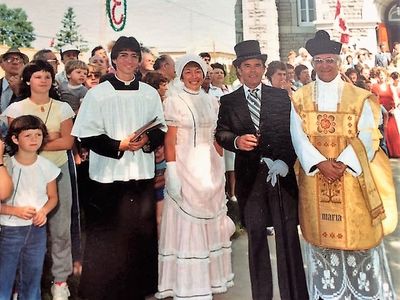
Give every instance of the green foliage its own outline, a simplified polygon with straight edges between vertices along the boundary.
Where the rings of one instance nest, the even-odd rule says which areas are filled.
[[[5,44],[11,47],[30,47],[32,42],[35,38],[34,29],[30,21],[28,21],[27,16],[24,10],[20,8],[12,9],[7,8],[6,4],[0,4],[0,43]]]
[[[229,85],[230,85],[237,79],[236,70],[236,69],[232,64],[229,70],[228,69],[228,74],[225,79],[225,83]],[[226,69],[226,66],[225,67]]]
[[[66,12],[61,22],[62,23],[62,27],[56,35],[57,40],[56,41],[55,48],[58,50],[66,44],[71,44],[76,46],[83,52],[89,50],[87,41],[80,35],[78,31],[80,27],[75,20],[76,16],[74,11],[72,7],[69,7]]]

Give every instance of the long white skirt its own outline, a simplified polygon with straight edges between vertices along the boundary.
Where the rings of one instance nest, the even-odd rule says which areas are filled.
[[[305,243],[305,263],[307,267],[306,273],[310,299],[339,300],[392,300],[396,299],[384,247],[383,242],[375,248],[363,251],[349,251],[328,249],[316,247],[308,243]]]
[[[231,244],[230,237],[236,228],[224,211],[215,218],[207,220],[201,220],[184,213],[176,203],[167,196],[164,202],[162,221],[159,245],[159,291],[155,296],[160,299],[170,297],[175,299],[212,300],[212,294],[226,292],[229,287],[233,286],[233,276],[231,265]]]

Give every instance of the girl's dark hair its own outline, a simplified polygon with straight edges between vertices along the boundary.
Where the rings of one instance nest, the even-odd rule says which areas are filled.
[[[10,155],[14,155],[18,150],[18,146],[12,140],[12,136],[18,137],[18,136],[23,130],[37,129],[41,130],[43,135],[43,140],[41,145],[38,150],[38,154],[42,150],[47,141],[48,132],[46,126],[41,119],[35,116],[31,115],[24,115],[14,119],[9,126],[8,132],[6,136],[5,141],[8,147]]]
[[[168,83],[168,79],[160,73],[156,71],[149,71],[144,77],[142,80],[151,86],[156,89],[159,89],[161,83]]]
[[[40,60],[33,60],[26,65],[23,70],[22,75],[21,92],[23,96],[23,98],[29,97],[31,96],[31,92],[30,87],[28,84],[31,78],[33,73],[40,71],[49,72],[51,75],[52,81],[52,85],[49,91],[49,96],[54,99],[58,99],[59,97],[57,93],[54,85],[55,81],[55,76],[53,67],[46,61]]]

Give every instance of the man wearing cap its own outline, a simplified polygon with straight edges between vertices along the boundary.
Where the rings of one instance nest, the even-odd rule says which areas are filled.
[[[298,220],[297,215],[297,188],[293,165],[295,161],[295,155],[291,142],[289,129],[290,101],[287,91],[262,84],[261,80],[265,70],[265,63],[267,55],[261,54],[258,41],[248,40],[235,45],[236,58],[233,62],[240,76],[243,86],[230,94],[222,96],[216,132],[216,139],[225,149],[235,152],[236,193],[243,223],[247,229],[249,242],[249,265],[253,300],[273,299],[273,294],[271,264],[267,236],[267,226],[274,226],[276,235],[276,246],[279,286],[281,299],[291,300],[296,299],[304,300],[308,298],[297,229]]]
[[[1,97],[0,108],[0,113],[4,111],[12,101],[16,99],[20,94],[20,76],[23,68],[25,64],[29,61],[28,57],[17,48],[9,48],[4,54],[0,56],[0,62],[1,66],[5,73],[4,77],[0,79],[0,86],[1,88],[0,93]]]
[[[103,299],[127,299],[144,300],[147,294],[157,292],[157,248],[156,203],[154,197],[154,151],[163,141],[166,129],[161,102],[157,91],[148,85],[138,81],[134,74],[141,59],[140,45],[135,38],[122,36],[116,41],[111,53],[111,61],[117,72],[88,92],[83,101],[72,131],[73,135],[80,138],[83,146],[90,148],[89,175],[92,180],[93,194],[86,204],[86,229],[87,237],[80,288],[83,298],[98,300]],[[135,130],[157,117],[163,126],[162,129],[154,129],[139,136],[135,136]]]
[[[29,61],[28,57],[17,48],[9,48],[5,53],[0,56],[0,64],[5,73],[4,77],[0,79],[0,114],[13,102],[17,100],[20,95],[20,87],[21,79],[20,79],[23,67]],[[0,120],[0,138],[6,136],[8,128],[6,117],[5,119],[1,117]]]
[[[306,241],[305,254],[308,276],[310,299],[395,299],[393,288],[383,246],[381,240],[383,235],[381,223],[386,215],[372,175],[370,162],[374,157],[378,157],[379,137],[378,124],[380,117],[380,108],[371,93],[342,81],[339,73],[341,44],[331,40],[327,31],[319,30],[314,38],[307,41],[306,48],[313,57],[312,63],[316,73],[316,81],[301,88],[293,94],[293,105],[290,128],[293,144],[300,163],[300,169],[298,177],[299,187],[299,216],[302,233]],[[386,177],[382,171],[379,176]],[[386,211],[388,217],[393,213]],[[393,212],[397,217],[397,208]]]
[[[60,52],[61,60],[65,66],[68,61],[74,60],[78,60],[79,55],[80,51],[76,46],[69,44],[67,44],[62,47],[61,46]],[[56,73],[55,79],[58,84],[61,85],[61,83],[68,83],[68,81],[65,70],[64,70],[57,74]]]

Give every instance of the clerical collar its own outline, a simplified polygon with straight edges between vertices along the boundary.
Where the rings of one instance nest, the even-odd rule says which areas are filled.
[[[114,88],[116,90],[138,90],[139,88],[139,82],[136,77],[134,78],[130,81],[124,81],[120,79],[116,76],[116,74],[111,75],[113,76],[107,76],[105,79],[105,80],[110,82],[110,83]]]

